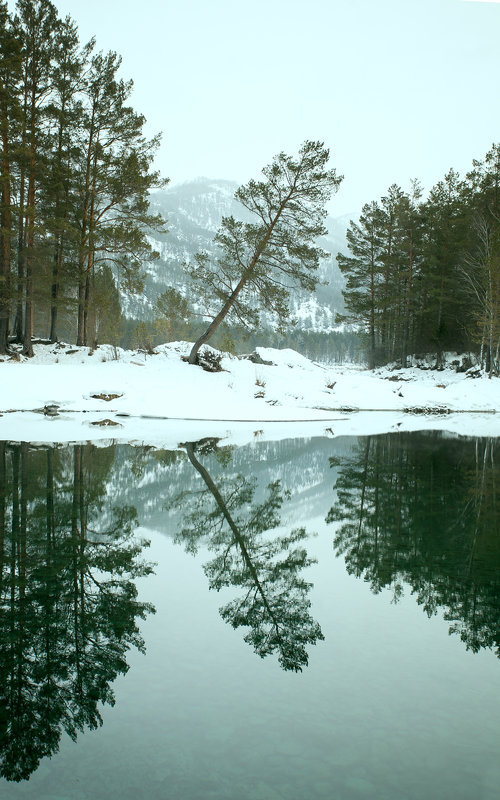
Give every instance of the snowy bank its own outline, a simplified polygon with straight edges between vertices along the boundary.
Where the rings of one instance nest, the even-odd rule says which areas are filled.
[[[153,355],[101,346],[90,356],[88,349],[63,345],[36,345],[34,359],[0,357],[0,438],[51,441],[84,440],[106,438],[177,441],[209,435],[282,437],[305,435],[358,435],[394,430],[444,429],[467,435],[500,435],[500,380],[472,372],[458,373],[451,368],[437,371],[414,368],[396,371],[382,368],[372,372],[354,367],[327,367],[313,363],[293,350],[258,349],[259,363],[225,354],[221,355],[221,372],[209,373],[182,360],[189,352],[190,344],[181,342],[160,346]]]

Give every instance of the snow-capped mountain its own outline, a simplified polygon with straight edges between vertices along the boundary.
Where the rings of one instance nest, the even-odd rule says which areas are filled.
[[[240,219],[249,218],[248,211],[235,200],[234,195],[238,185],[230,181],[199,178],[153,194],[151,200],[151,211],[162,215],[167,220],[168,234],[154,234],[151,238],[151,243],[160,256],[158,260],[145,265],[146,283],[144,294],[140,296],[122,296],[122,305],[125,315],[139,319],[151,319],[154,315],[154,309],[157,298],[169,286],[175,287],[183,294],[192,296],[189,290],[189,280],[183,267],[198,251],[211,251],[213,238],[219,227],[223,216],[232,215]],[[344,281],[336,262],[336,254],[341,250],[345,250],[345,234],[349,221],[345,217],[336,219],[328,217],[326,221],[328,235],[320,240],[320,245],[332,256],[321,263],[319,273],[320,283],[315,294],[299,291],[291,296],[291,317],[297,320],[298,327],[309,330],[328,331],[334,326],[336,313],[343,310],[342,290]]]

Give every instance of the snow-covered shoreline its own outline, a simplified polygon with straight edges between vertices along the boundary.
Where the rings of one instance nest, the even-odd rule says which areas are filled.
[[[350,366],[327,367],[315,364],[292,350],[257,349],[262,364],[223,354],[220,373],[209,373],[182,360],[189,350],[190,344],[181,342],[160,346],[153,355],[101,346],[90,356],[88,349],[62,345],[35,345],[35,358],[18,361],[5,357],[0,365],[0,439],[32,441],[87,441],[114,439],[166,444],[214,435],[236,443],[261,438],[282,438],[325,435],[365,435],[397,430],[440,429],[463,435],[500,436],[500,380],[482,375],[476,377],[447,368],[439,371],[414,368],[403,370],[379,369],[373,372]]]

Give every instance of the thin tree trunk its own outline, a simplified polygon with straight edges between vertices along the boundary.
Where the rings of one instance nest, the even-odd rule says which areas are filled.
[[[410,316],[412,299],[413,262],[413,243],[410,244],[409,263],[409,269],[405,307],[405,312],[403,326],[402,346],[401,357],[402,367],[405,368],[407,367],[408,352],[409,336]]]
[[[63,244],[64,237],[60,236],[59,244],[54,255],[54,259],[52,275],[51,298],[50,321],[50,327],[49,338],[51,342],[57,342],[58,303],[60,284],[60,275],[62,262]]]
[[[80,243],[79,266],[78,301],[77,334],[77,345],[82,347],[85,343],[85,314],[86,264],[88,260],[90,228],[89,215],[91,208],[91,182],[92,154],[94,149],[95,125],[95,119],[98,101],[95,97],[92,109],[92,115],[89,128],[89,137],[87,147],[84,191],[82,225]]]
[[[35,235],[34,233],[35,223],[35,185],[37,117],[36,108],[38,84],[38,76],[36,68],[35,56],[33,54],[33,67],[30,109],[30,151],[27,214],[27,241],[26,264],[26,289],[25,310],[23,354],[29,357],[34,355],[32,342],[34,314],[33,289],[33,270]]]
[[[0,442],[0,585],[3,581],[4,573],[4,563],[6,562],[5,541],[6,500],[7,490],[6,479],[7,475],[6,464],[6,446],[5,442]]]
[[[17,296],[16,313],[14,325],[14,332],[15,338],[18,343],[22,343],[24,326],[23,321],[23,307],[25,264],[26,238],[26,215],[25,204],[26,182],[26,168],[24,160],[24,155],[26,148],[27,128],[26,130],[27,107],[27,88],[25,92],[23,107],[23,124],[21,148],[23,157],[20,168],[19,199],[18,240],[17,265]],[[25,87],[27,87],[27,77],[25,73],[24,78]]]
[[[60,285],[60,276],[62,267],[64,244],[64,234],[61,230],[56,236],[56,250],[54,256],[52,275],[51,298],[51,307],[50,318],[51,318],[49,339],[53,342],[57,340],[57,323],[58,301]],[[61,205],[61,201],[64,201],[64,218],[67,219],[68,195],[67,183],[63,198],[61,198],[60,184],[63,159],[63,141],[65,129],[65,119],[67,96],[63,95],[61,101],[58,135],[58,145],[55,169],[58,182],[56,188],[55,210],[56,226],[60,225]]]
[[[372,244],[370,277],[370,345],[369,368],[374,370],[375,364],[375,258]]]
[[[1,114],[1,129],[3,154],[2,173],[2,191],[0,229],[1,252],[0,283],[0,353],[5,354],[8,349],[8,341],[10,310],[10,297],[11,289],[10,282],[11,260],[11,227],[12,223],[11,206],[10,146],[9,135],[9,126],[6,91],[2,81],[0,80]]]

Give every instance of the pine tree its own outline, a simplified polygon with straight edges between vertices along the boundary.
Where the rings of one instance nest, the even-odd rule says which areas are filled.
[[[117,79],[120,59],[115,53],[92,55],[94,41],[80,50],[76,25],[69,17],[61,21],[51,0],[18,0],[16,17],[10,17],[6,3],[0,1],[0,155],[2,167],[0,189],[0,351],[7,351],[12,305],[17,305],[12,329],[26,356],[32,355],[32,339],[35,323],[56,340],[59,309],[69,309],[78,295],[78,342],[95,342],[96,290],[102,283],[95,276],[106,265],[113,265],[121,289],[136,291],[142,288],[140,269],[144,261],[155,257],[146,235],[151,228],[161,228],[164,220],[148,212],[149,190],[165,184],[151,168],[160,137],[147,140],[142,132],[145,119],[126,104],[133,84]]]
[[[393,361],[396,357],[397,334],[400,318],[400,305],[397,299],[400,295],[399,280],[398,245],[398,211],[404,192],[398,185],[392,184],[380,201],[381,227],[379,235],[380,239],[381,252],[380,259],[383,266],[383,285],[380,291],[381,302],[380,315],[380,342],[379,349],[381,362]]]
[[[93,40],[80,50],[76,24],[69,17],[59,23],[55,39],[55,57],[51,76],[53,96],[46,110],[49,123],[49,150],[43,184],[44,204],[43,212],[46,233],[50,241],[50,271],[52,276],[50,288],[50,323],[49,338],[55,342],[57,338],[58,313],[62,303],[62,293],[69,293],[73,288],[69,282],[68,261],[76,257],[77,229],[75,223],[75,209],[79,188],[75,179],[76,160],[78,136],[81,125],[82,105],[80,95],[83,85],[85,67],[94,45]]]
[[[401,285],[403,293],[401,299],[402,316],[401,335],[401,365],[406,368],[409,351],[414,350],[415,320],[415,313],[418,306],[418,288],[419,270],[421,263],[422,235],[422,220],[419,201],[422,194],[422,190],[418,181],[413,181],[411,192],[402,196],[398,210],[398,245],[401,256]]]
[[[469,182],[470,224],[471,233],[468,254],[465,259],[462,270],[469,301],[472,301],[473,336],[480,344],[480,361],[490,375],[500,373],[500,145],[493,145],[483,162],[474,161],[474,168],[467,178]]]
[[[196,341],[189,356],[189,363],[195,363],[200,346],[208,341],[228,315],[251,328],[257,327],[261,308],[273,313],[281,327],[287,318],[289,293],[295,286],[313,291],[318,281],[316,271],[323,252],[315,243],[318,237],[325,234],[324,219],[326,215],[325,206],[332,193],[338,189],[342,179],[333,169],[326,169],[329,152],[322,143],[307,141],[301,147],[297,160],[280,152],[271,164],[263,169],[264,181],[252,180],[237,191],[235,197],[251,214],[253,222],[243,222],[230,217],[225,217],[215,238],[218,254],[214,264],[206,253],[198,254],[190,274],[202,289],[205,298],[212,309],[217,302],[220,308],[205,331]]]
[[[151,189],[164,186],[166,181],[161,180],[158,173],[149,171],[160,140],[158,136],[148,142],[141,131],[146,120],[126,105],[133,83],[116,79],[121,60],[116,53],[111,52],[105,55],[99,53],[93,56],[85,90],[85,113],[83,117],[81,151],[83,155],[78,170],[83,194],[78,216],[79,238],[78,277],[78,326],[77,345],[89,344],[88,313],[92,300],[93,276],[98,263],[104,261],[115,264],[121,271],[122,287],[137,291],[142,287],[140,269],[144,260],[155,256],[147,239],[147,230],[153,228],[162,229],[163,219],[148,213],[148,196]]]
[[[382,220],[381,209],[376,202],[364,205],[358,224],[352,221],[347,233],[348,246],[351,253],[351,257],[338,253],[337,260],[339,267],[346,279],[345,297],[347,310],[351,313],[345,318],[360,323],[368,339],[368,359],[370,369],[375,366],[377,358],[376,320],[379,315],[381,300],[379,296],[383,273],[382,250]]]
[[[462,285],[463,281],[460,271],[461,260],[466,243],[466,208],[463,202],[463,182],[456,171],[450,169],[445,178],[434,186],[422,208],[424,228],[423,253],[424,273],[418,337],[419,348],[426,351],[436,349],[436,364],[441,365],[443,350],[448,349],[455,349],[465,343],[463,323],[463,309],[465,301]]]
[[[368,342],[368,363],[370,368],[392,357],[401,357],[402,365],[406,366],[408,351],[414,347],[415,333],[415,312],[419,302],[418,291],[420,274],[422,225],[418,201],[420,194],[419,186],[414,184],[411,195],[404,193],[398,186],[391,186],[387,196],[383,198],[380,204],[373,202],[364,206],[358,225],[352,221],[346,236],[351,256],[339,254],[337,258],[341,270],[347,279],[344,295],[350,321],[360,322]]]
[[[156,303],[156,309],[158,316],[155,320],[155,324],[156,334],[160,337],[162,341],[172,341],[177,338],[182,338],[185,332],[187,326],[192,316],[192,309],[188,301],[179,291],[172,287],[168,287],[159,297]]]
[[[105,263],[95,275],[94,295],[93,312],[95,316],[94,322],[96,341],[117,345],[124,330],[124,324],[119,293],[110,266]]]
[[[19,23],[22,37],[25,78],[25,123],[23,131],[23,143],[25,150],[24,179],[27,185],[26,198],[22,197],[21,213],[24,220],[22,231],[20,227],[20,282],[24,290],[24,314],[23,353],[28,356],[33,356],[32,342],[34,309],[34,272],[36,268],[35,227],[37,220],[37,190],[40,179],[42,156],[41,151],[44,146],[46,116],[44,107],[51,92],[51,68],[55,44],[55,37],[58,21],[56,9],[50,0],[18,0]]]

